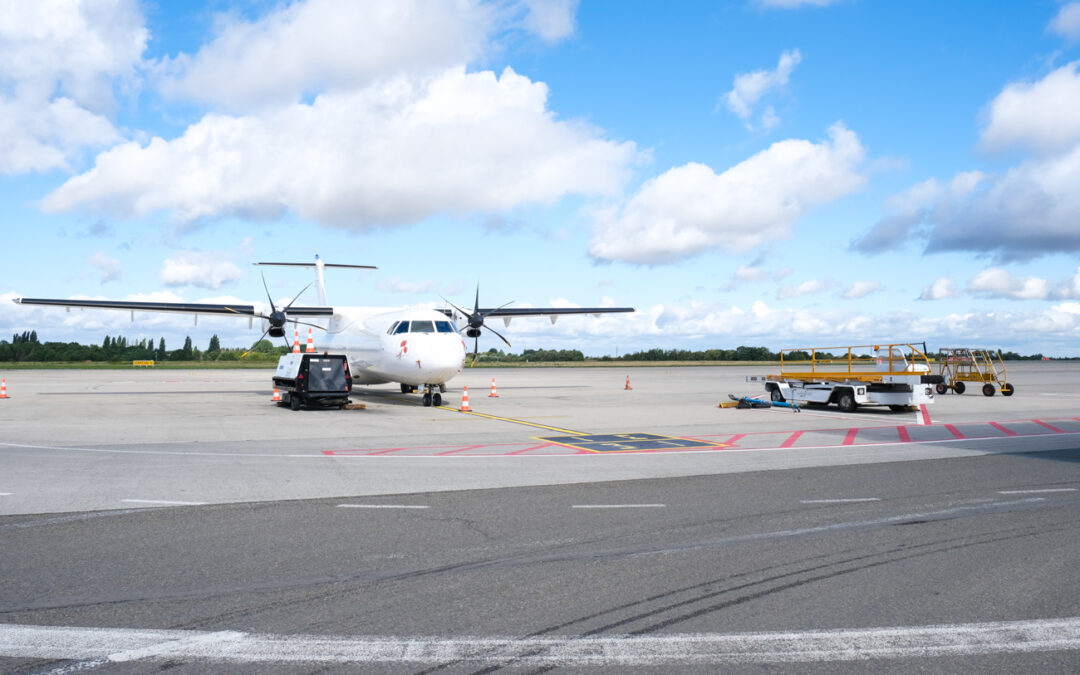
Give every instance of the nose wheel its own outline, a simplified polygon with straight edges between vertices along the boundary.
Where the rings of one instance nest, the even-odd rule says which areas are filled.
[[[425,385],[425,392],[422,398],[424,408],[434,406],[439,408],[442,404],[442,399],[440,385]]]

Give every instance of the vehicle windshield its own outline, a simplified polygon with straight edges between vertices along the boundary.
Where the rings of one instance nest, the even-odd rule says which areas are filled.
[[[411,332],[416,333],[431,333],[435,331],[432,321],[411,321]]]

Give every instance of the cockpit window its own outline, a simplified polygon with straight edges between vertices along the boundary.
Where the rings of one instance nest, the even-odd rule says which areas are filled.
[[[394,322],[387,331],[387,334],[389,334],[393,335],[400,322]]]
[[[436,321],[435,324],[437,332],[442,333],[452,333],[457,332],[450,321]]]
[[[435,331],[432,321],[411,321],[411,332],[416,333],[431,333]]]
[[[401,334],[409,332],[409,321],[400,321],[394,331],[394,334]]]

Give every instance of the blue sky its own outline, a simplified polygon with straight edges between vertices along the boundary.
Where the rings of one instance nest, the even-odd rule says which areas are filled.
[[[327,276],[330,301],[340,305],[470,304],[477,285],[484,305],[629,305],[639,309],[633,316],[515,321],[506,332],[515,347],[576,347],[592,355],[655,347],[826,346],[912,340],[939,346],[986,346],[1056,355],[1080,355],[1080,2],[977,3],[763,0],[664,3],[491,1],[155,3],[17,0],[0,21],[0,223],[5,242],[0,285],[0,336],[35,328],[44,339],[99,342],[106,333],[204,343],[216,332],[226,345],[243,346],[258,337],[241,321],[161,317],[19,308],[8,301],[18,296],[264,301],[257,260],[310,260],[379,265],[375,272],[332,272]],[[310,280],[302,270],[274,270],[267,278],[276,300],[290,298]]]

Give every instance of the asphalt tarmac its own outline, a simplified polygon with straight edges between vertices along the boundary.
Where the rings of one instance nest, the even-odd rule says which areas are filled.
[[[768,373],[768,367],[470,370],[453,382],[442,409],[429,408],[389,387],[355,391],[366,410],[292,411],[270,405],[269,371],[24,371],[5,374],[11,399],[0,400],[0,666],[3,672],[140,672],[165,666],[180,672],[446,672],[566,670],[651,671],[779,670],[792,672],[1029,670],[1074,673],[1080,665],[1080,538],[1080,365],[1027,363],[1009,365],[1015,396],[939,395],[924,426],[915,413],[719,409],[728,394],[761,394],[744,376]],[[457,411],[466,385],[473,413]]]

